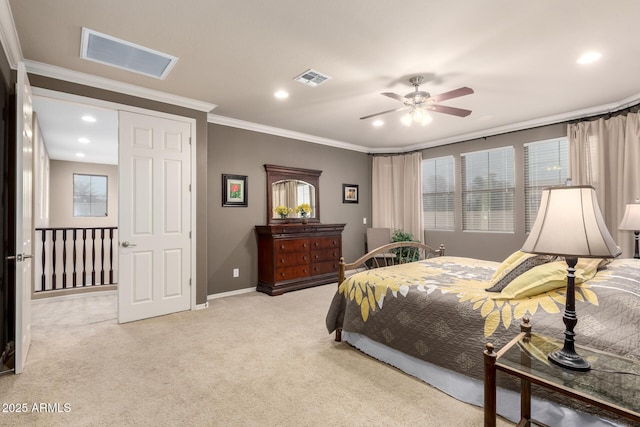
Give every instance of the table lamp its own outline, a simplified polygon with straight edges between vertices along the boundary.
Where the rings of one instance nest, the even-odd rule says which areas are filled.
[[[578,258],[614,258],[620,254],[620,248],[616,245],[605,224],[597,200],[595,190],[592,186],[559,186],[546,188],[542,192],[540,206],[535,222],[529,236],[521,250],[530,253],[563,256],[567,264],[567,284],[566,301],[563,319],[566,329],[563,349],[548,354],[549,361],[559,366],[573,370],[584,371],[590,370],[590,364],[576,353],[574,343],[574,328],[577,323],[575,307],[575,267]]]
[[[636,202],[632,204],[627,204],[623,218],[617,229],[622,230],[634,231],[635,239],[634,254],[634,258],[640,258],[639,247],[640,221],[640,199],[636,199]]]

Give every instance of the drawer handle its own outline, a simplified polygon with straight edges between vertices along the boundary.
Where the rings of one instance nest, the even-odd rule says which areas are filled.
[[[281,263],[285,263],[286,261],[283,257],[281,260]]]
[[[333,242],[334,245],[337,245],[337,241],[335,239]]]
[[[280,249],[284,250],[285,249],[285,245],[283,243],[280,247]]]
[[[319,245],[319,243],[318,242],[314,242],[314,244],[317,248]]]
[[[320,256],[316,255],[314,256],[316,260],[320,258],[318,257]]]
[[[339,256],[338,255],[338,254],[334,252],[333,255],[335,257]]]
[[[283,272],[281,272],[281,277],[285,277],[285,273]]]
[[[303,248],[307,248],[307,243],[304,243],[303,246]]]
[[[303,260],[306,261],[308,260],[308,258],[305,254],[305,256],[303,256]]]
[[[306,273],[309,271],[307,269],[303,269],[303,272]]]

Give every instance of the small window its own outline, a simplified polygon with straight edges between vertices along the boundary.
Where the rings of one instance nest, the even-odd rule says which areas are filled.
[[[494,149],[461,154],[462,175],[463,230],[472,231],[507,232],[514,232],[514,195],[515,191],[514,150],[512,146]]]
[[[103,217],[107,216],[107,176],[95,175],[73,174],[73,207],[74,217]]]
[[[557,185],[564,185],[568,178],[568,142],[567,138],[560,138],[551,140],[541,141],[530,143],[524,145],[525,164],[525,222],[526,232],[530,232],[537,215],[540,203],[542,190],[546,187]]]
[[[448,156],[431,159],[426,159],[422,161],[422,187],[424,230],[454,230],[454,212],[455,192],[454,169],[454,160],[453,156]]]

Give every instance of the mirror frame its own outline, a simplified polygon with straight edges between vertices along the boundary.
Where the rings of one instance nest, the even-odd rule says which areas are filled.
[[[315,170],[265,164],[264,167],[266,171],[267,175],[267,224],[298,223],[302,222],[302,218],[273,218],[273,203],[272,184],[282,180],[297,180],[307,182],[315,187],[315,216],[307,219],[309,223],[320,223],[319,182],[319,178],[322,172],[321,170]]]

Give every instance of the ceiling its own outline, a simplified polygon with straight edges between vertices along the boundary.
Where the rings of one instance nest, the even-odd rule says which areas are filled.
[[[619,109],[640,101],[640,45],[636,38],[640,3],[635,0],[579,0],[520,2],[497,0],[457,2],[441,0],[375,0],[326,0],[315,4],[289,0],[269,1],[193,0],[83,0],[9,0],[23,56],[29,66],[46,64],[57,68],[57,76],[67,71],[85,73],[136,87],[217,105],[210,115],[210,121],[255,129],[263,129],[368,152],[407,151]],[[82,27],[178,57],[178,61],[164,81],[79,58]],[[433,112],[433,121],[425,127],[401,125],[401,112],[383,115],[384,125],[376,128],[362,116],[403,106],[380,92],[393,92],[403,95],[413,90],[408,79],[421,74],[426,82],[419,88],[435,95],[468,85],[476,92],[441,104],[474,111],[465,118]],[[311,68],[332,77],[317,88],[303,85],[292,78]],[[576,64],[577,57],[590,49],[602,53],[601,60],[589,65]],[[47,139],[49,109],[38,110]],[[273,96],[277,90],[286,90],[290,96],[282,101]],[[54,118],[51,123],[68,123],[62,118]]]

